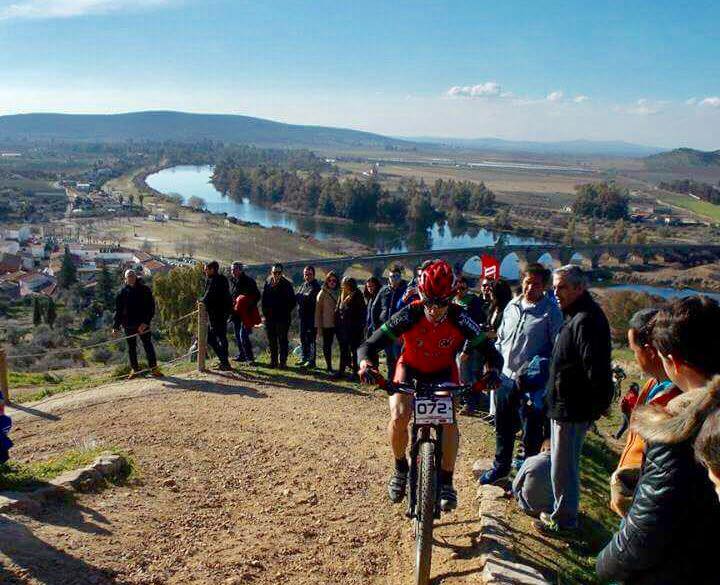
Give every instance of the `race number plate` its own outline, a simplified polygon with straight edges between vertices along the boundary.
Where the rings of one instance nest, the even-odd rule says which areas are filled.
[[[442,396],[431,398],[416,398],[414,404],[415,420],[416,424],[450,424],[454,423],[454,413],[452,396]]]

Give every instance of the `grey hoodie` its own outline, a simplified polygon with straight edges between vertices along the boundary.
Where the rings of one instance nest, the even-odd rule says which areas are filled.
[[[501,325],[497,333],[496,348],[503,358],[503,376],[515,381],[516,373],[522,365],[537,355],[550,358],[557,334],[563,323],[563,316],[558,306],[546,293],[537,303],[527,308],[522,307],[522,296],[511,300],[505,308]]]

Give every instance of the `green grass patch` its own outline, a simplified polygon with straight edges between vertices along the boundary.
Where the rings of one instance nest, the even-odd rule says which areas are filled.
[[[11,402],[18,404],[22,404],[36,401],[59,394],[86,389],[122,380],[129,372],[129,366],[125,365],[108,368],[102,371],[91,373],[81,373],[76,375],[63,377],[48,373],[44,374],[22,373],[10,373],[10,384]],[[194,363],[186,362],[179,362],[165,368],[160,363],[160,367],[163,372],[181,373],[192,370],[196,367]],[[49,381],[40,381],[36,384],[12,383],[13,375],[17,375],[22,380],[24,376],[38,376],[42,377],[47,376],[53,379]],[[37,386],[31,390],[23,390],[22,386]],[[13,391],[13,386],[21,388],[16,395]]]
[[[720,206],[702,200],[698,200],[688,195],[676,194],[662,194],[661,200],[672,205],[686,209],[716,222],[720,222]]]
[[[30,463],[23,463],[12,461],[5,464],[0,464],[0,490],[11,491],[27,491],[41,486],[63,473],[86,466],[93,462],[95,458],[104,453],[123,454],[118,449],[102,447],[93,447],[68,451],[54,458],[45,461]],[[129,463],[130,467],[129,472],[134,467]]]
[[[17,372],[9,371],[9,384],[13,387],[21,387],[45,385],[56,385],[62,383],[64,377],[50,373]]]

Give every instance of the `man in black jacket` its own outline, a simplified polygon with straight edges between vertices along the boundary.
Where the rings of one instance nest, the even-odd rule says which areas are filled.
[[[232,301],[227,278],[219,272],[219,265],[217,261],[211,261],[205,265],[205,272],[206,278],[204,295],[200,300],[205,306],[208,316],[208,343],[219,359],[218,369],[222,371],[232,370],[228,357],[227,324],[228,317],[231,311],[231,305]]]
[[[299,287],[296,295],[298,308],[302,355],[300,363],[301,367],[315,368],[316,362],[316,342],[317,330],[315,327],[315,314],[317,298],[321,288],[315,276],[315,268],[309,265],[304,268],[303,276],[305,281]]]
[[[113,334],[117,334],[121,325],[127,338],[128,353],[131,369],[130,378],[135,377],[140,370],[137,353],[137,338],[139,337],[143,345],[151,373],[158,378],[163,375],[157,367],[156,356],[151,336],[150,324],[155,312],[155,304],[152,291],[132,269],[125,271],[125,284],[116,297],[116,307],[113,328]]]
[[[271,274],[265,284],[262,297],[262,308],[269,345],[271,360],[270,367],[275,368],[279,366],[284,369],[287,365],[287,361],[289,346],[288,336],[292,312],[296,303],[295,294],[292,283],[283,276],[283,268],[281,264],[274,264],[271,270]]]
[[[232,300],[234,304],[239,296],[244,296],[249,298],[249,302],[246,303],[244,309],[248,314],[260,302],[260,292],[254,279],[246,274],[242,262],[237,261],[232,264],[230,282]],[[250,336],[253,327],[247,324],[248,319],[248,315],[243,315],[237,314],[233,311],[231,318],[233,325],[235,338],[238,348],[238,354],[235,359],[240,362],[250,363],[254,363],[254,356]]]
[[[613,394],[611,367],[611,341],[609,324],[601,308],[590,296],[587,277],[578,266],[569,265],[556,269],[553,275],[553,284],[556,297],[566,319],[558,335],[552,354],[547,395],[548,416],[550,420],[551,475],[555,505],[551,514],[543,513],[534,525],[540,532],[551,535],[576,528],[580,493],[579,465],[582,446],[587,430],[609,407]]]
[[[391,268],[388,278],[388,283],[381,288],[373,303],[373,321],[377,322],[376,328],[389,321],[391,317],[403,307],[402,303],[404,295],[408,289],[408,283],[402,277],[402,267],[398,265]],[[392,343],[387,345],[385,349],[389,379],[393,377],[396,363],[400,353],[400,348],[398,343]]]

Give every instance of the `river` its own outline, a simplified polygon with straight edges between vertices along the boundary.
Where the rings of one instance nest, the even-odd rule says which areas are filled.
[[[215,189],[210,180],[213,170],[213,166],[175,166],[147,176],[147,184],[161,193],[181,195],[186,201],[190,196],[198,196],[205,200],[208,210],[217,213],[226,213],[244,221],[255,222],[265,227],[282,227],[298,233],[310,234],[320,240],[326,240],[333,237],[341,237],[360,242],[385,254],[428,249],[461,249],[493,245],[500,234],[489,230],[474,228],[470,230],[455,230],[446,225],[435,224],[425,233],[411,239],[405,229],[379,229],[353,222],[337,222],[281,212],[254,204],[247,199],[242,202],[233,201]],[[636,290],[667,298],[689,296],[703,292],[690,289],[678,289],[629,284],[608,287],[613,290]],[[511,280],[519,278],[519,267],[517,259],[512,256],[504,260],[501,267],[502,276]],[[506,243],[535,245],[545,243],[540,240],[512,235],[506,235]],[[469,274],[479,273],[479,263],[471,259],[465,267]],[[543,256],[539,261],[550,264],[552,258]],[[703,293],[719,300],[720,293]]]
[[[628,290],[647,293],[667,299],[682,298],[702,294],[720,301],[720,293],[690,289],[679,289],[667,287],[659,287],[650,285],[636,284],[623,284],[619,285],[613,285],[607,288],[613,291],[619,291]]]
[[[210,181],[213,170],[213,166],[175,166],[147,176],[147,185],[164,194],[179,194],[186,200],[191,196],[198,196],[205,200],[208,210],[217,213],[225,213],[247,222],[255,222],[265,227],[282,227],[292,231],[311,235],[320,240],[326,240],[333,237],[341,237],[362,243],[382,253],[398,253],[428,249],[469,248],[494,245],[500,234],[489,230],[477,228],[465,229],[455,229],[445,224],[435,224],[426,232],[412,237],[403,229],[378,229],[362,223],[326,220],[272,210],[255,204],[246,199],[242,203],[231,199],[216,190]],[[540,239],[506,235],[506,243],[535,245],[543,243]]]

